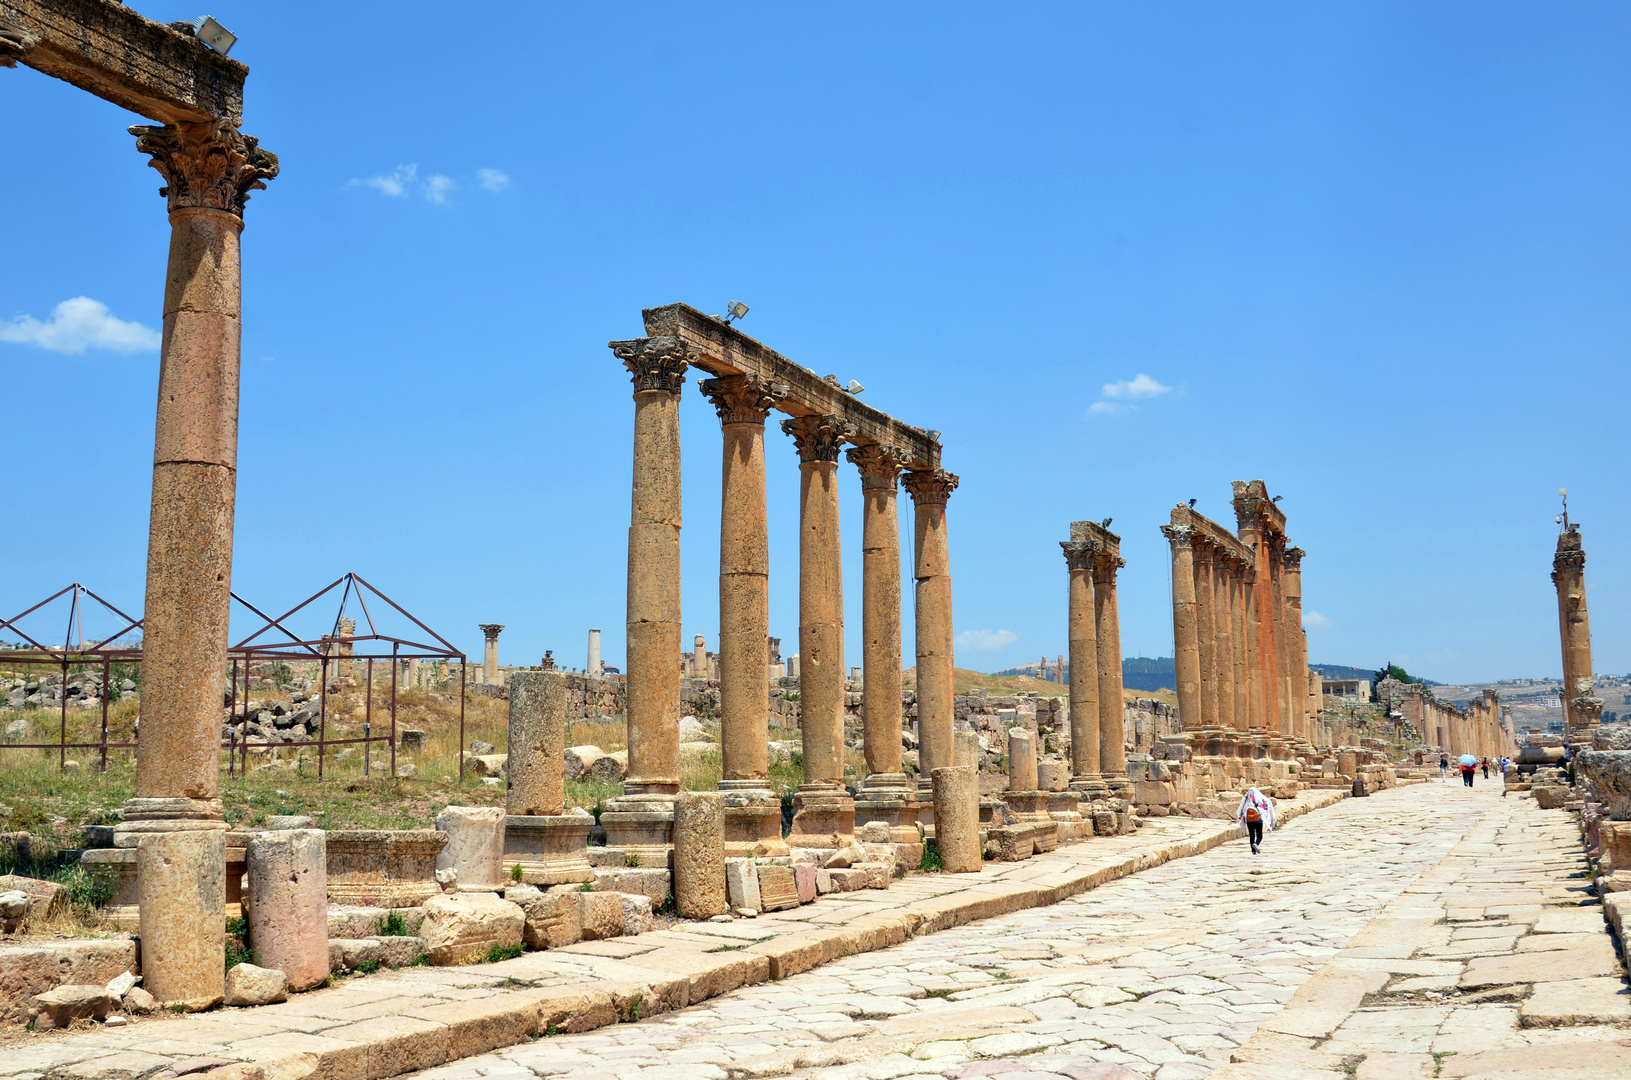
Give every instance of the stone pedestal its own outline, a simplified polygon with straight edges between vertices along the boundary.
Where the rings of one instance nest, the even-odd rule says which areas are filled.
[[[794,814],[791,832],[787,839],[789,848],[795,850],[829,850],[855,843],[855,813],[853,800],[844,788],[836,784],[805,784],[794,794]]]
[[[564,812],[564,754],[566,742],[567,716],[565,677],[558,672],[528,671],[513,675],[509,681],[508,740],[506,810],[509,816],[558,815]]]
[[[668,866],[672,842],[675,796],[658,794],[652,795],[635,793],[618,797],[606,803],[599,820],[607,835],[607,846],[633,853],[644,867]]]
[[[522,882],[542,886],[593,881],[596,874],[588,859],[587,839],[596,821],[586,813],[560,815],[509,815],[504,820],[502,870],[506,881],[510,880],[511,869],[518,864],[522,867]],[[667,863],[656,863],[660,868]]]
[[[920,804],[917,785],[902,772],[870,774],[854,798],[854,819],[857,825],[880,821],[889,827],[891,843],[912,845],[920,842],[917,826]]]
[[[949,766],[934,770],[931,779],[934,794],[936,827],[935,841],[941,857],[944,871],[948,873],[972,873],[981,871],[983,863],[980,835],[978,774],[973,768],[965,766]]]
[[[263,833],[250,840],[247,850],[248,891],[247,916],[257,965],[283,971],[290,991],[306,990],[325,981],[330,972],[327,926],[327,885],[325,832],[319,829],[301,829]]]
[[[494,807],[469,807],[449,806],[440,813],[435,822],[437,830],[447,834],[448,840],[436,858],[436,870],[451,869],[456,870],[459,887],[502,886],[503,880],[500,860],[505,850],[505,815],[502,809]]]
[[[724,800],[725,852],[728,857],[772,857],[787,856],[789,849],[781,834],[782,815],[780,798],[761,780],[725,780],[720,781],[719,791]]]
[[[436,858],[447,841],[447,835],[435,830],[334,830],[326,833],[328,896],[332,904],[394,908],[415,907],[442,891],[435,880]]]
[[[1050,793],[1034,790],[1005,792],[1002,797],[1007,806],[1019,821],[1025,823],[1043,823],[1053,820],[1050,813]]]
[[[218,1005],[224,998],[225,894],[225,831],[193,830],[144,835],[138,847],[138,879],[144,987],[163,1005],[178,1005],[190,1012]]]

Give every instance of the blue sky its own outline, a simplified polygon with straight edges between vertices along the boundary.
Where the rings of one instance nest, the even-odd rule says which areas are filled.
[[[1228,522],[1229,480],[1264,477],[1302,547],[1312,659],[1372,666],[1389,659],[1443,681],[1559,672],[1550,566],[1560,485],[1585,530],[1597,670],[1631,670],[1626,344],[1631,158],[1631,10],[1613,5],[750,5],[487,5],[474,15],[423,4],[271,5],[218,1],[210,13],[241,37],[233,55],[251,66],[244,129],[282,157],[282,175],[248,204],[236,591],[264,608],[288,607],[348,569],[361,573],[474,655],[481,621],[503,622],[502,660],[535,664],[545,648],[581,667],[587,626],[605,628],[607,661],[621,663],[632,409],[628,379],[604,343],[640,333],[640,308],[682,300],[713,311],[746,300],[744,330],[814,370],[864,382],[869,403],[944,434],[946,466],[963,477],[949,511],[960,666],[991,670],[1065,651],[1066,570],[1057,546],[1072,519],[1112,517],[1123,539],[1122,636],[1127,655],[1170,654],[1169,561],[1158,527],[1177,500]],[[12,208],[0,281],[8,491],[0,536],[0,608],[11,614],[76,578],[124,606],[141,607],[166,223],[154,173],[123,129],[137,118],[30,70],[0,71],[0,196]],[[717,635],[718,425],[691,381],[683,401],[685,634]],[[774,428],[768,438],[773,631],[796,648],[796,455]],[[860,664],[859,482],[844,468],[849,662]],[[175,3],[141,0],[137,9],[165,22],[200,14]]]

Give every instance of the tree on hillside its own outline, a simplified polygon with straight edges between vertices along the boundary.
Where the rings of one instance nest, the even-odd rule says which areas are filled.
[[[1401,667],[1392,663],[1388,663],[1382,668],[1375,671],[1373,678],[1373,685],[1377,684],[1387,678],[1392,678],[1399,682],[1408,684],[1421,683],[1420,679],[1411,676]]]

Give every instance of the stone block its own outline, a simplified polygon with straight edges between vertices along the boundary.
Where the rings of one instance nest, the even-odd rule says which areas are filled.
[[[995,846],[996,860],[1007,862],[1020,861],[1030,858],[1034,850],[1032,828],[1027,825],[1009,825],[996,827],[989,830],[989,839]]]
[[[761,910],[768,912],[790,909],[799,906],[800,900],[792,866],[762,865],[757,867],[758,885],[761,902]]]
[[[425,919],[420,929],[427,955],[434,966],[446,966],[484,961],[492,947],[511,947],[522,945],[525,915],[522,908],[495,895],[483,893],[435,896],[424,903]]]
[[[68,898],[65,888],[57,883],[15,874],[0,875],[0,894],[14,891],[21,892],[27,898],[28,910],[27,914],[35,920],[41,920],[57,915],[67,906]]]
[[[578,898],[580,894],[577,886],[561,885],[551,887],[541,892],[534,890],[529,894],[521,894],[513,889],[505,895],[521,907],[524,913],[524,941],[530,949],[558,948],[579,942],[583,939],[582,909]]]
[[[582,935],[585,940],[600,940],[618,937],[623,934],[624,919],[621,893],[578,892],[581,907]]]
[[[613,891],[629,894],[643,895],[650,898],[653,908],[659,908],[670,897],[672,890],[671,873],[666,869],[628,868],[600,868],[595,871],[594,883],[597,891]]]
[[[868,875],[867,871],[851,867],[825,871],[830,877],[832,885],[831,892],[853,892],[867,887]]]
[[[502,808],[448,806],[436,818],[436,829],[447,834],[448,840],[436,857],[436,870],[455,869],[461,885],[489,886],[504,882],[502,862],[504,852],[505,812]]]
[[[106,985],[117,976],[134,971],[136,963],[136,944],[129,939],[38,940],[25,945],[0,945],[0,1025],[21,1025],[27,1021],[29,1007],[34,997],[66,985]]]
[[[380,931],[389,913],[388,909],[379,907],[362,907],[330,904],[326,916],[327,938],[356,939],[372,936]]]
[[[836,891],[832,876],[832,871],[818,868],[815,873],[816,890],[818,895],[825,895]]]
[[[864,888],[888,890],[895,866],[892,860],[888,862],[880,861],[866,861],[857,863],[849,869],[864,874]],[[765,910],[774,910],[766,906]]]
[[[1047,792],[1062,792],[1067,790],[1071,776],[1069,763],[1061,761],[1042,761],[1037,763],[1037,777],[1038,789]]]
[[[1135,781],[1132,785],[1132,791],[1128,799],[1137,805],[1170,806],[1174,800],[1172,784],[1158,781]]]
[[[1584,1025],[1611,1025],[1622,1026],[1631,1021],[1631,995],[1619,977],[1597,977],[1554,982],[1536,982],[1530,996],[1520,1007],[1519,1022],[1521,1027],[1530,1028],[1570,1027]]]
[[[225,980],[225,1003],[230,1006],[246,1006],[265,1005],[286,1000],[288,995],[288,981],[283,971],[241,962],[227,970]]]
[[[418,830],[329,830],[326,834],[328,892],[330,901],[335,904],[402,908],[415,907],[441,892],[435,878],[437,857],[448,840],[447,835],[434,829]]]
[[[608,893],[620,897],[623,920],[622,934],[626,936],[632,936],[648,932],[653,926],[653,905],[650,896],[637,893]]]
[[[565,779],[577,781],[596,778],[593,769],[595,764],[608,756],[600,747],[589,745],[567,747],[564,752],[564,773]]]
[[[724,914],[730,907],[724,862],[724,796],[716,792],[693,792],[681,791],[675,803],[673,828],[674,846],[673,893],[677,912],[685,918],[702,919]]]
[[[416,957],[424,951],[422,939],[415,936],[384,936],[376,939],[379,945],[379,961],[382,967],[393,968],[406,967],[412,965]]]
[[[371,937],[358,939],[331,938],[327,943],[329,968],[333,972],[355,971],[366,964],[383,964],[381,939]]]
[[[1109,836],[1118,835],[1120,831],[1118,816],[1113,812],[1102,810],[1095,810],[1092,814],[1094,833],[1100,836]],[[1218,816],[1220,815],[1204,813],[1204,807],[1201,816]]]
[[[817,884],[817,877],[818,869],[814,863],[806,862],[794,863],[791,869],[794,876],[795,887],[800,905],[813,902],[818,895]]]
[[[102,1020],[118,1008],[119,1002],[103,986],[69,984],[34,996],[28,1012],[36,1031],[62,1029],[81,1019]]]
[[[326,860],[325,833],[315,828],[262,833],[249,841],[246,854],[248,888],[244,905],[256,956],[262,966],[280,971],[286,980],[286,990],[301,991],[323,982],[329,974]],[[228,1004],[262,1003],[232,1001],[229,987]]]
[[[760,891],[757,870],[753,859],[748,858],[734,858],[724,860],[725,880],[729,906],[733,909],[761,910],[762,897]]]

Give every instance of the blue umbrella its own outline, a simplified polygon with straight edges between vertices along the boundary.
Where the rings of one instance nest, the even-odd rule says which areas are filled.
[[[1462,754],[1459,759],[1460,765],[1468,767],[1477,765],[1478,759],[1472,755],[1468,754]]]

